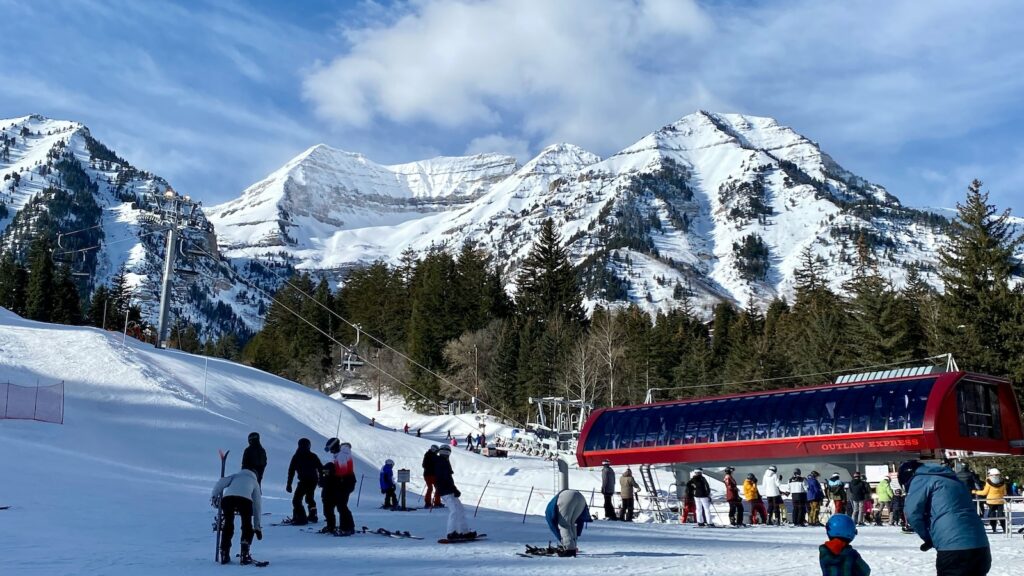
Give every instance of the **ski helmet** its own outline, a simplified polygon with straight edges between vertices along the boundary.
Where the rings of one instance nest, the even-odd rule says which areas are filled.
[[[340,450],[340,440],[337,438],[330,438],[327,442],[325,446],[325,451],[337,454]]]
[[[251,443],[255,442],[259,442],[260,438],[260,436],[258,432],[251,432],[248,436],[248,441]]]
[[[305,450],[309,450],[311,446],[311,441],[307,438],[301,438],[298,442],[298,447],[301,449]]]
[[[749,480],[756,483],[756,476],[752,473],[748,473],[746,477],[748,481]]]
[[[449,457],[451,453],[451,449],[449,445],[445,445],[440,447],[438,451],[438,455],[442,457]]]
[[[437,445],[432,445],[431,447],[430,445],[429,451],[434,453],[438,452],[438,451],[440,447]]]
[[[772,472],[776,472],[777,471],[777,467],[774,465],[770,465],[768,468],[768,470]]]
[[[394,465],[394,461],[392,459],[388,459],[385,461],[385,465],[388,466],[392,466]]]
[[[725,473],[728,474],[730,474],[735,471],[735,468],[731,467],[732,466],[727,466],[725,469]]]
[[[698,468],[694,470],[694,474],[697,475],[702,475],[703,473],[703,472],[702,468]]]
[[[341,442],[339,446],[339,448],[346,448],[350,450],[352,446],[350,442]]]
[[[795,468],[794,471],[794,475],[798,476],[801,475],[801,471],[799,468]]]
[[[834,514],[829,519],[826,525],[826,533],[829,538],[839,538],[852,543],[857,533],[857,528],[852,518],[844,514]]]
[[[830,477],[831,480],[839,480],[840,478],[840,474],[838,473],[833,473]]]
[[[610,466],[611,462],[608,460],[603,460],[602,463],[603,466]]]
[[[996,468],[992,468],[988,470],[987,475],[990,476],[997,476],[1001,475],[1000,471]]]
[[[917,470],[923,464],[917,460],[908,460],[901,464],[898,470],[898,482],[903,488],[909,492],[910,483]]]

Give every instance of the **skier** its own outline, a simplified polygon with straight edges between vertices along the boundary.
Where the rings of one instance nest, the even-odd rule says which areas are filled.
[[[880,482],[876,489],[879,504],[874,518],[876,526],[882,526],[882,513],[887,510],[891,521],[893,515],[892,506],[892,501],[894,494],[891,484],[890,478],[886,475]]]
[[[688,484],[693,485],[693,492],[696,505],[697,526],[702,527],[708,525],[713,525],[711,517],[711,494],[710,487],[704,476],[701,468],[696,468],[694,474]]]
[[[348,501],[356,483],[350,443],[341,441],[337,438],[330,438],[324,448],[333,455],[333,460],[325,465],[321,481],[322,485],[321,493],[325,517],[327,524],[321,532],[332,533],[342,536],[348,536],[354,534],[354,520],[348,506]],[[336,528],[334,513],[335,508],[338,512],[338,524]]]
[[[978,475],[972,469],[969,462],[963,461],[958,464],[959,471],[956,472],[957,478],[966,485],[969,491],[980,490],[984,488],[984,484]],[[979,501],[976,504],[979,517],[983,517],[985,512],[985,503]]]
[[[820,476],[818,472],[812,470],[806,480],[806,495],[809,506],[809,519],[808,523],[813,526],[820,526],[820,511],[824,496],[823,490],[818,478]]]
[[[846,509],[845,504],[847,495],[844,484],[840,478],[839,473],[833,473],[827,482],[825,488],[826,496],[832,501],[834,506],[833,511],[834,514],[844,514]]]
[[[855,471],[851,483],[850,481],[849,495],[853,505],[853,512],[852,516],[855,522],[860,526],[866,525],[865,520],[865,502],[870,499],[871,491],[869,484],[862,479],[861,473]]]
[[[577,553],[577,539],[582,534],[585,524],[592,520],[585,497],[577,491],[567,489],[561,491],[552,498],[546,508],[545,516],[549,529],[558,538],[560,543],[556,552],[559,557],[575,557]]]
[[[850,545],[857,533],[857,529],[852,519],[848,516],[841,514],[834,514],[826,524],[826,533],[829,540],[819,547],[819,562],[823,576],[870,576],[870,568],[855,549]]]
[[[692,484],[688,482],[684,487],[684,504],[683,513],[680,518],[681,523],[686,523],[688,518],[692,517],[695,524],[696,522],[696,503],[694,495],[694,488]],[[695,472],[691,471],[690,474],[690,479],[695,478]]]
[[[433,445],[424,454],[422,462],[423,476],[426,487],[426,491],[424,496],[425,506],[428,508],[441,506],[440,496],[435,490],[435,483],[436,479],[435,470],[439,445]]]
[[[988,510],[987,514],[989,519],[992,532],[996,533],[997,518],[1003,532],[1006,532],[1006,521],[1004,515],[1005,498],[1007,490],[1007,486],[1003,479],[999,470],[995,468],[988,470],[986,482],[984,488],[980,490],[974,490],[972,494],[985,497]]]
[[[732,474],[736,470],[732,467],[726,467],[724,480],[726,497],[729,507],[729,517],[731,526],[743,526],[743,512],[742,499],[740,495],[738,486]]]
[[[251,432],[248,436],[248,447],[244,450],[242,460],[242,468],[251,470],[255,473],[258,482],[261,486],[262,479],[267,463],[267,457],[265,449],[261,446],[260,439],[260,435],[256,432]]]
[[[405,423],[403,430],[405,434],[408,434],[409,432],[409,428],[410,428],[408,423]]]
[[[285,492],[292,493],[294,476],[298,475],[298,486],[294,493],[292,501],[293,508],[292,525],[304,525],[318,522],[315,496],[315,492],[322,464],[318,456],[311,451],[311,441],[306,438],[301,438],[298,442],[298,447],[290,462]],[[303,506],[303,499],[308,507],[308,516]]]
[[[606,520],[618,520],[612,501],[612,497],[615,491],[615,487],[616,483],[614,470],[610,467],[610,461],[604,460],[602,463],[602,480],[601,493],[604,498],[604,508]]]
[[[801,474],[801,470],[798,468],[793,470],[793,475],[789,481],[789,492],[791,496],[793,509],[793,515],[792,522],[794,526],[806,526],[806,510],[808,497],[806,491],[805,479]]]
[[[907,491],[905,510],[907,522],[923,541],[921,550],[926,551],[934,547],[937,551],[936,562],[937,576],[985,576],[991,567],[991,552],[982,521],[976,514],[971,495],[964,484],[959,480],[951,469],[941,465],[925,464],[915,460],[905,462],[900,466],[898,481]]]
[[[254,562],[250,554],[250,548],[254,534],[258,540],[262,540],[261,515],[261,491],[255,471],[243,468],[240,472],[220,479],[212,490],[211,503],[214,507],[220,507],[223,515],[223,526],[219,551],[221,564],[229,564],[231,543],[234,532],[234,518],[236,514],[240,517],[241,525],[240,550],[240,564],[250,564]]]
[[[781,509],[783,505],[781,494],[781,489],[776,466],[770,465],[764,474],[762,484],[762,491],[764,495],[768,500],[768,524],[781,525]]]
[[[760,517],[760,523],[764,524],[767,523],[767,515],[763,501],[757,487],[757,481],[756,476],[752,473],[748,473],[743,486],[745,500],[750,504],[750,516],[752,524],[758,524],[758,517]]]
[[[891,506],[890,525],[898,525],[902,528],[906,529],[906,520],[904,516],[905,500],[902,489],[896,488],[892,497]]]
[[[396,486],[393,469],[394,463],[392,459],[387,459],[380,472],[380,478],[379,478],[381,493],[385,495],[384,503],[382,508],[394,510],[397,509]]]
[[[468,451],[472,451],[473,449],[474,442],[472,433],[467,434],[466,443],[466,448]]]
[[[445,506],[449,508],[448,529],[447,540],[471,540],[476,538],[477,532],[469,530],[463,505],[460,500],[461,493],[455,485],[453,477],[453,470],[449,459],[451,454],[451,448],[443,445],[439,450],[435,471],[436,477],[436,488]]]
[[[622,502],[622,520],[631,522],[634,514],[634,490],[639,491],[640,487],[632,476],[631,470],[628,468],[623,473],[619,480],[620,484],[620,494]]]

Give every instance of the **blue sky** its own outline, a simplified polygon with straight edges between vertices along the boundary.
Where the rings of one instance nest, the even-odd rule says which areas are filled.
[[[247,2],[71,1],[44,2],[0,0],[0,19],[7,24],[0,38],[0,118],[34,113],[80,121],[131,163],[168,178],[175,187],[211,204],[228,200],[306,148],[321,141],[387,163],[483,151],[507,152],[525,158],[552,142],[569,141],[606,156],[661,126],[697,109],[771,116],[816,141],[844,167],[886,187],[909,205],[954,206],[973,177],[983,179],[994,203],[1024,217],[1024,41],[1016,28],[1024,18],[1024,3],[937,1],[788,2],[655,0],[471,0]]]

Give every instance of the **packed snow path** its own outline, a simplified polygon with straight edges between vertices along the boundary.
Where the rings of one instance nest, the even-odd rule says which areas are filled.
[[[264,540],[253,545],[254,557],[272,562],[266,573],[426,575],[477,574],[588,574],[626,570],[635,574],[816,574],[818,545],[825,539],[821,528],[700,529],[690,526],[595,522],[580,539],[585,558],[518,558],[526,543],[542,545],[552,539],[540,515],[556,481],[550,463],[531,458],[489,459],[455,450],[453,464],[469,513],[489,480],[478,517],[469,519],[472,529],[490,534],[485,542],[443,547],[434,542],[445,533],[445,511],[388,512],[378,509],[377,466],[388,456],[410,470],[418,483],[420,457],[432,440],[367,426],[367,419],[314,391],[238,364],[212,359],[204,381],[205,358],[161,350],[97,330],[33,323],[0,310],[0,381],[25,384],[66,381],[65,425],[0,420],[0,506],[12,506],[0,512],[0,574],[37,575],[138,575],[223,574],[227,568],[214,564],[209,493],[218,473],[217,448],[230,449],[228,471],[237,470],[248,431],[260,431],[270,460],[265,476]],[[356,525],[409,531],[425,540],[399,540],[371,534],[337,538],[269,525],[290,514],[290,495],[284,492],[287,465],[299,437],[309,437],[318,450],[339,425],[342,438],[353,442],[358,476],[365,474],[358,507],[352,502]],[[933,573],[934,552],[918,552],[918,539],[888,528],[864,527],[855,544],[877,574]],[[1024,564],[1024,547],[1019,537],[1008,539],[993,536],[993,575],[1018,574]],[[573,471],[572,486],[588,491],[599,481],[595,472]],[[534,490],[525,524],[521,518],[531,486]]]

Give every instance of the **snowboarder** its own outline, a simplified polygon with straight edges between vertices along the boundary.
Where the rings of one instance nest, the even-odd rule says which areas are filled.
[[[826,483],[825,490],[826,496],[832,501],[834,506],[833,511],[834,514],[840,514],[845,513],[846,507],[845,503],[847,496],[844,482],[840,478],[840,473],[833,473]]]
[[[789,481],[789,493],[791,497],[793,509],[793,515],[792,522],[794,526],[806,526],[806,520],[807,498],[805,479],[801,474],[801,470],[797,468],[793,470],[793,475]]]
[[[758,524],[758,517],[760,517],[760,523],[764,524],[767,523],[767,515],[763,500],[758,490],[756,476],[752,473],[748,473],[743,486],[745,500],[750,504],[750,516],[752,524]]]
[[[326,525],[322,532],[327,532],[345,536],[354,534],[354,520],[348,506],[348,501],[356,483],[350,443],[341,441],[337,438],[330,438],[324,448],[333,455],[333,460],[324,466],[321,482],[322,488],[321,493],[324,510]],[[338,510],[338,523],[335,527],[334,509]]]
[[[592,518],[584,496],[577,491],[568,489],[561,491],[553,497],[547,506],[545,516],[549,528],[560,543],[556,552],[559,557],[575,557],[577,552],[577,540],[583,531],[585,523],[590,522]]]
[[[426,487],[426,491],[424,497],[425,507],[429,508],[441,506],[440,494],[435,491],[435,487],[436,475],[435,471],[438,451],[440,447],[437,445],[433,445],[424,454],[422,462],[423,476]]]
[[[743,512],[742,499],[739,492],[739,488],[733,476],[734,467],[726,467],[724,480],[725,486],[726,500],[729,506],[729,517],[731,526],[743,526]]]
[[[861,526],[865,525],[865,502],[870,499],[871,493],[870,485],[862,479],[861,473],[855,471],[851,483],[850,481],[849,495],[853,505],[853,512],[852,516],[855,522]]]
[[[620,478],[620,495],[622,502],[622,520],[631,522],[634,514],[634,490],[639,492],[640,488],[632,475],[631,469],[627,468]]]
[[[453,477],[453,470],[449,459],[451,454],[451,447],[443,446],[439,449],[435,471],[436,479],[436,488],[445,506],[449,508],[449,516],[447,526],[447,540],[471,540],[476,538],[477,532],[469,530],[463,505],[460,500],[461,493],[455,485]]]
[[[298,475],[298,486],[294,493],[292,501],[293,508],[292,519],[292,525],[304,525],[318,522],[315,493],[322,464],[318,456],[311,451],[311,441],[306,438],[301,438],[298,442],[298,447],[290,462],[286,486],[286,492],[293,493],[293,478]],[[308,507],[308,515],[303,506],[303,499]]]
[[[601,493],[604,499],[604,508],[606,520],[618,520],[612,501],[616,483],[614,470],[610,467],[610,461],[603,460]]]
[[[857,529],[852,519],[848,516],[841,514],[834,514],[826,524],[826,533],[829,540],[819,547],[819,562],[823,576],[869,576],[871,571],[869,567],[856,550],[850,545],[857,533]]]
[[[985,576],[991,567],[991,552],[982,520],[976,515],[970,492],[951,469],[940,465],[926,464],[913,460],[901,463],[897,481],[906,489],[905,514],[908,524],[923,541],[920,550],[926,551],[934,547],[937,551],[936,566],[938,576],[966,575],[973,576]]]
[[[813,526],[821,526],[820,515],[821,507],[824,497],[823,489],[818,479],[819,475],[818,471],[813,471],[807,476],[806,483],[807,490],[806,495],[809,507],[809,519],[808,523]]]
[[[387,459],[380,472],[380,476],[379,480],[381,493],[385,495],[384,503],[382,508],[394,510],[397,508],[396,487],[393,469],[394,463],[392,459]]]
[[[1007,486],[1003,479],[999,470],[995,468],[988,470],[987,479],[984,488],[980,490],[974,490],[972,494],[985,497],[988,510],[987,512],[992,532],[996,534],[997,519],[1004,533],[1006,530],[1006,521],[1004,515],[1005,497],[1007,490]]]
[[[876,488],[876,494],[878,498],[878,507],[874,517],[875,525],[882,526],[882,516],[883,512],[887,511],[891,521],[893,515],[892,506],[892,501],[894,494],[889,476],[884,476]]]
[[[781,495],[781,488],[776,466],[772,465],[767,468],[763,478],[761,491],[768,500],[767,512],[768,514],[768,524],[781,525],[781,509],[783,506],[783,501]]]
[[[255,432],[251,432],[248,436],[248,447],[244,450],[242,460],[242,468],[251,470],[255,473],[258,483],[261,485],[264,472],[267,465],[267,457],[265,449],[261,446],[259,433]]]
[[[694,472],[693,476],[687,484],[692,486],[696,507],[696,513],[697,525],[701,527],[708,525],[712,525],[711,512],[711,494],[710,487],[704,476],[701,468],[696,468]]]
[[[241,528],[240,547],[240,564],[250,564],[254,562],[250,554],[250,548],[254,534],[257,539],[262,540],[261,515],[261,492],[256,473],[250,469],[243,469],[239,472],[220,479],[212,490],[211,503],[215,508],[219,506],[223,514],[223,526],[220,545],[220,564],[229,564],[231,560],[230,550],[234,531],[234,518],[236,514],[240,517]]]

